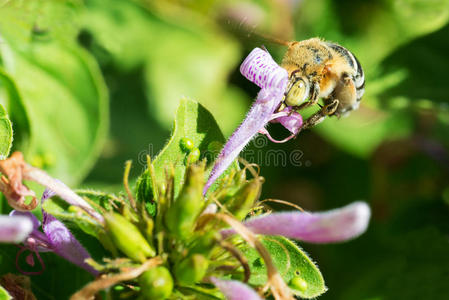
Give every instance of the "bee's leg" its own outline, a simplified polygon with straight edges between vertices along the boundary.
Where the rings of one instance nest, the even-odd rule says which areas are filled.
[[[337,109],[339,104],[339,100],[335,99],[332,102],[326,105],[322,106],[322,108],[317,112],[308,118],[303,124],[301,128],[301,130],[307,129],[313,127],[318,124],[322,122],[326,117],[334,114]]]
[[[321,111],[322,111],[324,115],[330,116],[335,115],[336,112],[340,102],[338,99],[333,99],[332,101],[327,103],[326,105],[322,106]]]

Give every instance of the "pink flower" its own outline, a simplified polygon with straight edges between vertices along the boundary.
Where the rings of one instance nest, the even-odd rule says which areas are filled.
[[[266,134],[273,142],[284,142],[294,137],[302,125],[302,118],[298,113],[290,111],[289,109],[276,113],[283,99],[288,80],[288,75],[287,71],[279,66],[272,58],[268,52],[256,47],[248,56],[242,64],[240,68],[241,73],[248,79],[258,85],[261,89],[258,94],[257,98],[243,122],[234,132],[228,140],[216,160],[212,171],[204,189],[204,195],[209,188],[221,175],[238,156],[247,144],[259,133]],[[274,140],[268,133],[264,127],[270,122],[279,122],[293,134],[286,139],[279,141]]]
[[[224,280],[213,277],[209,278],[215,286],[225,295],[226,299],[231,300],[262,300],[262,298],[251,288],[245,284],[239,281],[231,280]]]
[[[45,270],[45,265],[38,252],[53,252],[80,267],[95,275],[99,273],[84,261],[91,256],[64,224],[42,209],[43,218],[42,225],[42,231],[38,230],[42,223],[30,212],[25,212],[13,210],[10,214],[9,218],[13,220],[28,220],[24,224],[30,228],[27,235],[23,230],[23,238],[17,239],[18,242],[23,241],[23,245],[17,254],[16,261],[17,268],[23,273],[29,275],[40,274]],[[42,266],[42,270],[35,272],[31,272],[23,271],[19,266],[18,262],[21,254],[26,251],[32,251],[26,257],[26,261],[33,267],[34,261],[32,254],[34,253]],[[41,205],[49,198],[55,195],[49,189],[45,190],[41,199]]]
[[[305,212],[284,212],[274,213],[250,219],[243,224],[256,234],[271,235],[280,235],[289,238],[314,243],[329,243],[345,241],[357,237],[366,231],[369,221],[371,213],[369,206],[364,202],[354,202],[344,207],[324,212],[313,213]],[[222,231],[222,235],[227,236],[235,233],[232,229]]]
[[[28,217],[22,216],[0,216],[0,242],[5,243],[19,243],[24,241],[33,230],[33,222]]]

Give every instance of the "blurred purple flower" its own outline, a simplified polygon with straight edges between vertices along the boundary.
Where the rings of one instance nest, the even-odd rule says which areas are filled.
[[[257,133],[267,134],[270,139],[276,142],[283,142],[288,140],[294,136],[302,125],[302,118],[298,113],[287,110],[281,112],[275,113],[283,99],[288,80],[288,72],[277,64],[272,58],[268,52],[256,47],[248,56],[242,64],[240,68],[241,73],[248,79],[258,85],[261,89],[254,103],[245,119],[228,140],[215,162],[213,169],[203,191],[205,194],[209,188],[221,175],[238,156],[239,154]],[[287,128],[293,134],[289,138],[279,141],[273,140],[264,127],[271,121],[278,122]]]
[[[250,219],[243,224],[256,234],[273,235],[279,235],[298,240],[314,243],[330,243],[344,241],[357,237],[366,231],[369,221],[371,213],[369,206],[364,202],[354,202],[346,206],[329,211],[316,213],[302,212],[286,212],[274,213]],[[222,236],[228,236],[235,233],[232,229],[222,231]]]
[[[24,244],[17,254],[16,261],[17,268],[23,273],[28,275],[39,274],[46,268],[38,252],[53,252],[76,265],[86,270],[94,275],[98,275],[98,272],[85,262],[90,256],[86,249],[80,243],[71,233],[65,225],[50,214],[42,209],[43,218],[42,227],[43,233],[38,228],[42,225],[37,218],[30,212],[24,212],[13,210],[10,214],[10,218],[27,218],[32,226],[32,231],[24,240]],[[29,272],[21,270],[18,263],[20,255],[27,250],[35,254],[42,266],[42,270],[37,272]],[[47,189],[44,192],[41,199],[41,207],[46,200],[55,194]],[[32,254],[26,256],[26,261],[33,266],[34,262]]]
[[[28,217],[20,216],[0,216],[0,243],[18,243],[22,242],[26,239],[33,229],[33,222]]]
[[[211,277],[210,279],[215,286],[220,289],[221,292],[225,295],[226,299],[231,300],[262,300],[262,298],[251,288],[247,285],[239,281],[229,280],[222,280],[215,277]]]

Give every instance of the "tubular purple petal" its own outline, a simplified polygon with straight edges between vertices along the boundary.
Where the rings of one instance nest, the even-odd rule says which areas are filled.
[[[0,242],[11,243],[19,243],[24,241],[33,230],[33,222],[28,217],[24,216],[0,216]]]
[[[43,218],[43,222],[42,227],[44,232],[48,239],[52,249],[55,253],[76,265],[80,266],[94,275],[99,273],[84,261],[92,256],[87,251],[72,234],[68,228],[65,225],[50,214],[46,212],[42,208]],[[46,188],[41,199],[41,206],[49,198],[56,194]]]
[[[315,213],[301,212],[288,212],[274,213],[251,219],[244,223],[244,224],[255,233],[267,235],[279,235],[298,240],[314,243],[329,243],[345,241],[357,237],[366,231],[369,221],[371,212],[369,206],[364,202],[354,202],[344,207],[324,212]],[[233,230],[226,230],[221,232],[225,237],[234,233]]]
[[[268,52],[263,50],[259,48],[255,48],[247,57],[241,65],[240,70],[241,74],[249,80],[257,85],[263,89],[279,89],[284,92],[286,85],[286,81],[288,77],[288,72],[284,69],[279,66],[272,58]]]
[[[272,119],[272,115],[279,106],[284,94],[288,79],[288,74],[286,70],[278,66],[271,57],[268,52],[261,50],[263,49],[255,48],[242,64],[240,69],[242,74],[247,78],[262,88],[258,94],[257,98],[250,110],[245,119],[228,140],[215,162],[214,166],[203,192],[205,194],[209,188],[221,175],[237,157],[244,148],[259,131],[265,127],[268,122]]]
[[[209,278],[215,286],[225,295],[226,299],[231,300],[262,300],[262,298],[251,288],[247,285],[239,281],[229,280],[223,280],[213,277]]]
[[[22,216],[27,218],[31,221],[33,225],[33,229],[37,229],[41,226],[41,222],[39,221],[35,215],[28,211],[26,212],[22,211],[12,210],[9,214],[9,216]]]
[[[76,265],[80,266],[94,275],[99,273],[84,261],[91,257],[87,251],[71,233],[67,227],[63,223],[59,221],[51,215],[47,214],[46,222],[43,223],[43,230],[47,237],[51,245],[51,247],[55,253]]]

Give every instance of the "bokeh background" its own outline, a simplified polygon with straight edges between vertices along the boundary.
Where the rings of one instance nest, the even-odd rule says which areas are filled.
[[[14,124],[15,134],[14,148],[24,152],[27,160],[74,186],[119,191],[124,162],[129,159],[134,160],[133,178],[143,171],[145,154],[156,155],[168,139],[178,101],[184,96],[197,100],[214,114],[225,136],[229,136],[243,118],[259,89],[240,75],[238,68],[245,56],[256,46],[265,45],[276,60],[280,62],[285,48],[270,41],[270,37],[287,40],[301,40],[316,36],[339,43],[352,51],[360,60],[366,75],[366,92],[360,109],[343,119],[330,119],[286,144],[272,144],[260,139],[248,146],[242,156],[261,165],[261,173],[266,179],[262,197],[288,200],[310,210],[330,209],[357,200],[370,202],[373,214],[368,232],[358,239],[344,244],[326,245],[302,245],[317,262],[330,290],[320,299],[369,300],[405,299],[449,299],[449,78],[449,0],[309,0],[197,1],[59,0],[37,1],[0,0],[0,101],[7,109]],[[33,278],[33,288],[41,299],[63,299],[88,279],[80,272],[65,274],[66,262],[52,258],[46,276]],[[287,134],[281,127],[271,125],[272,136],[281,137]],[[3,245],[0,252],[0,262],[11,258]],[[65,277],[68,284],[63,288],[55,283]],[[292,164],[288,153],[299,153]],[[267,159],[267,151],[282,157]],[[1,212],[6,213],[8,209],[3,201]]]

